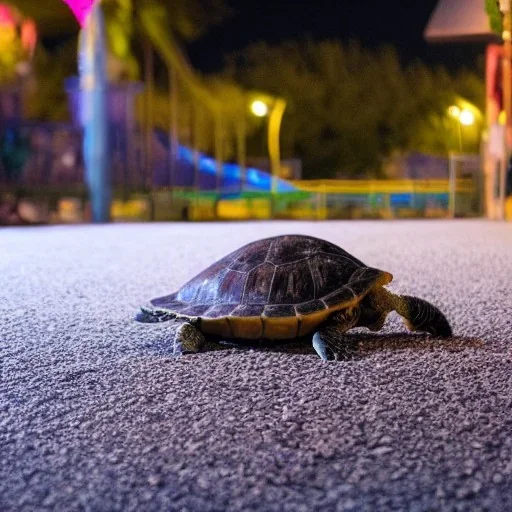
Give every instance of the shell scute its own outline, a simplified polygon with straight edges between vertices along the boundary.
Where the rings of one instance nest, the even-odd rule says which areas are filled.
[[[269,239],[256,242],[251,246],[251,250],[242,251],[235,260],[229,266],[230,269],[242,272],[247,272],[264,262],[267,256],[271,242]]]
[[[287,305],[282,304],[278,305],[266,305],[264,311],[264,315],[269,318],[290,317],[295,316],[295,309],[293,305]]]
[[[241,302],[247,277],[246,273],[237,272],[232,270],[228,270],[219,283],[218,290],[217,299],[224,303],[234,303],[238,304]]]
[[[273,238],[267,260],[277,265],[289,263],[308,258],[316,253],[323,252],[323,253],[337,255],[346,257],[357,265],[365,265],[341,248],[330,242],[320,239],[307,236],[289,235]]]
[[[243,304],[256,304],[267,303],[275,270],[275,266],[268,262],[260,265],[253,269],[248,273],[245,288],[242,299]]]
[[[376,284],[383,285],[389,283],[392,279],[392,275],[387,272],[377,269],[369,267],[364,267],[357,270],[350,279],[348,285],[356,296],[360,296],[364,295]]]
[[[349,286],[345,286],[332,293],[322,299],[322,300],[326,305],[328,307],[333,307],[339,304],[346,303],[350,302],[356,299],[356,295]]]
[[[311,301],[305,302],[301,304],[296,305],[295,307],[297,314],[301,315],[305,315],[320,311],[327,308],[324,302],[320,300],[313,300]]]
[[[294,263],[278,266],[276,270],[269,297],[269,304],[297,304],[314,298],[315,291],[315,287],[307,260],[303,260]]]
[[[277,265],[281,265],[294,262],[308,257],[317,250],[316,243],[316,239],[308,237],[299,237],[290,235],[286,235],[274,240],[270,248],[267,260]]]
[[[227,316],[231,315],[232,313],[239,304],[237,303],[233,303],[229,304],[219,304],[212,306],[205,312],[203,316],[207,318],[215,318]]]
[[[315,285],[316,289],[314,298],[319,299],[328,295],[339,289],[341,285],[348,283],[354,273],[359,267],[353,262],[343,256],[326,254],[319,254],[309,258],[309,264]]]
[[[231,316],[238,317],[255,317],[260,316],[263,312],[266,304],[244,304],[238,306],[232,311]]]
[[[181,301],[186,302],[205,303],[214,303],[219,293],[219,285],[229,271],[225,263],[221,260],[212,265],[187,282],[178,292],[176,298]]]

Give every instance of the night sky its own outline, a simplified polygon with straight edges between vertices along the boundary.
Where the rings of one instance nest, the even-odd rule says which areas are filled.
[[[427,44],[423,38],[423,31],[438,0],[376,0],[372,1],[352,0],[288,0],[228,0],[234,13],[222,25],[212,28],[206,36],[188,47],[188,55],[193,65],[204,72],[216,72],[222,67],[223,55],[243,48],[254,42],[264,40],[271,43],[302,38],[308,36],[314,39],[337,39],[344,43],[352,39],[359,40],[364,47],[374,48],[384,44],[393,44],[397,49],[404,65],[417,58],[431,65],[441,64],[453,69],[464,67],[474,67],[478,55],[483,55],[484,44]]]

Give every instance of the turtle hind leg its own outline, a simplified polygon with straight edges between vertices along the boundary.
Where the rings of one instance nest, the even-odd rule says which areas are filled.
[[[186,322],[180,324],[173,330],[171,340],[171,348],[174,355],[178,356],[183,354],[199,352],[205,341],[204,335],[200,332],[198,328],[187,322]]]
[[[449,337],[453,335],[451,326],[442,312],[436,307],[427,301],[413,296],[402,295],[394,297],[395,307],[396,311],[404,318],[404,321],[408,328],[414,331],[419,331],[426,332],[432,335],[442,337]]]
[[[135,315],[135,320],[142,323],[157,323],[169,321],[177,318],[178,315],[176,313],[159,310],[151,309],[147,307],[141,307],[140,311]]]

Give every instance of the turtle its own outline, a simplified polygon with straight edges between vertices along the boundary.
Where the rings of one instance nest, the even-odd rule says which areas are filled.
[[[225,340],[267,340],[271,344],[285,340],[308,337],[318,355],[324,360],[338,360],[350,358],[354,351],[344,334],[354,327],[365,327],[373,331],[381,330],[389,312],[395,311],[401,316],[409,329],[440,337],[452,337],[452,330],[447,319],[437,307],[418,297],[396,294],[384,287],[393,280],[392,273],[368,266],[340,247],[328,241],[306,235],[281,235],[255,241],[236,250],[211,265],[170,295],[152,299],[148,305],[142,306],[135,319],[140,322],[153,323],[173,320],[181,323],[172,335],[172,350],[175,355],[199,352],[205,340],[205,335],[214,335]]]

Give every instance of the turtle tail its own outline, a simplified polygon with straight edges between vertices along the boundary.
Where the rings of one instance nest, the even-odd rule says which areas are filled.
[[[157,323],[169,321],[177,318],[176,313],[160,310],[153,309],[146,307],[142,307],[135,317],[135,320],[142,323]]]
[[[444,337],[448,337],[452,336],[452,329],[444,314],[436,307],[427,301],[416,297],[404,295],[394,295],[393,300],[394,309],[404,318],[404,322],[408,328],[414,331],[419,331],[426,332],[435,336]]]

